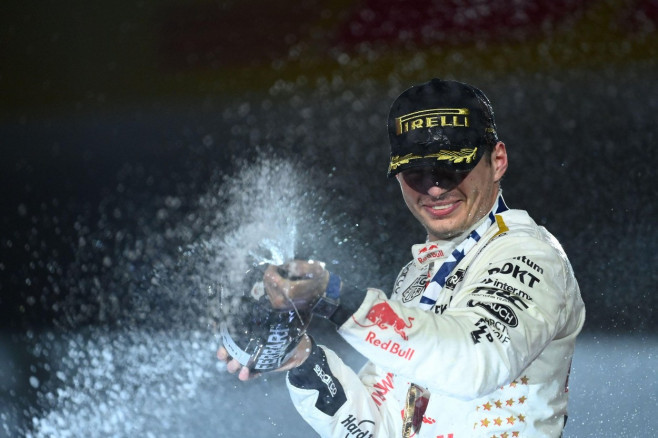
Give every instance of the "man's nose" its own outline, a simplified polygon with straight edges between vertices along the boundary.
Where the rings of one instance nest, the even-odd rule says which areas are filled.
[[[427,194],[432,197],[437,198],[439,197],[447,191],[447,188],[443,187],[435,182],[435,183],[430,186],[427,191]]]

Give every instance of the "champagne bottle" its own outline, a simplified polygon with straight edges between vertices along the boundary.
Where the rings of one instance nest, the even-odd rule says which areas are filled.
[[[287,361],[304,334],[311,318],[310,312],[300,313],[297,309],[287,310],[274,309],[264,291],[262,280],[267,264],[260,264],[249,271],[245,277],[245,285],[251,283],[251,289],[240,296],[224,299],[221,306],[222,318],[220,325],[220,333],[222,342],[230,356],[254,372],[268,372],[277,369]]]

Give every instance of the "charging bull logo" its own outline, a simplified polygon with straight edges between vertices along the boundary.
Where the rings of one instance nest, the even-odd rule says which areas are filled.
[[[404,330],[412,327],[412,322],[414,318],[409,317],[407,322],[396,313],[386,301],[373,306],[365,318],[373,323],[372,325],[363,325],[359,323],[353,318],[356,324],[362,327],[370,327],[374,324],[381,329],[385,330],[390,327],[405,340],[409,340]]]

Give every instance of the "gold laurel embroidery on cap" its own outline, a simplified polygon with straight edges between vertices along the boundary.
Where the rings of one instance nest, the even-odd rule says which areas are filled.
[[[464,148],[458,151],[440,150],[439,152],[431,154],[423,155],[408,154],[403,156],[395,156],[391,158],[390,170],[394,170],[401,165],[408,164],[411,160],[421,159],[434,158],[438,161],[448,161],[452,163],[459,163],[463,162],[470,163],[476,158],[477,148]]]
[[[468,116],[470,112],[468,108],[437,108],[413,112],[396,118],[396,135],[400,135],[411,130],[438,126],[465,127],[469,127],[469,120]]]

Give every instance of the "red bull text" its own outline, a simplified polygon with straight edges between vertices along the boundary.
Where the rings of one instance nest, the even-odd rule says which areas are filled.
[[[391,354],[395,355],[406,360],[411,360],[415,352],[415,350],[411,348],[404,349],[401,345],[391,340],[385,341],[385,342],[378,338],[376,334],[370,330],[366,336],[365,341],[384,350]]]

